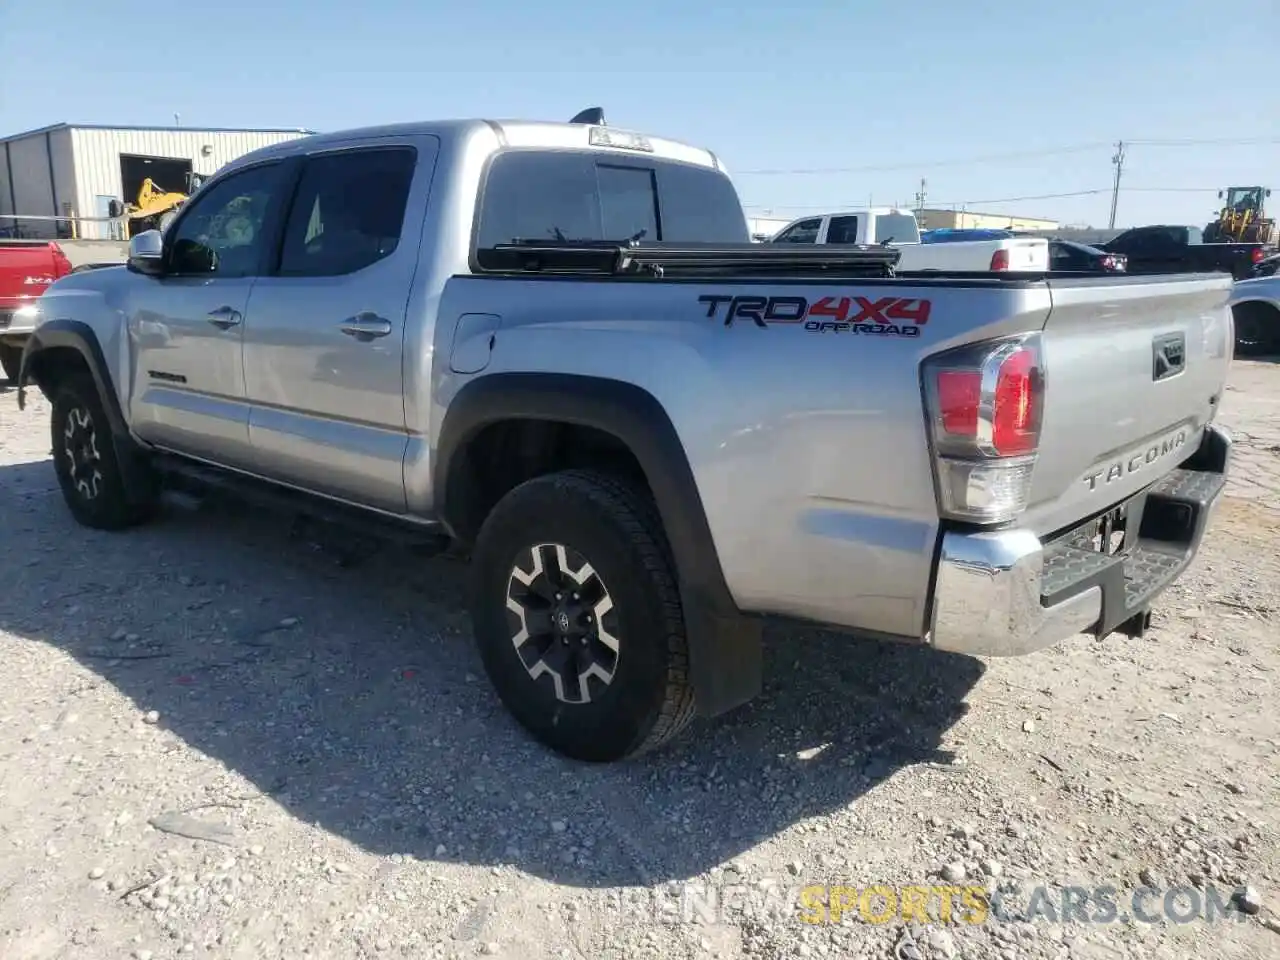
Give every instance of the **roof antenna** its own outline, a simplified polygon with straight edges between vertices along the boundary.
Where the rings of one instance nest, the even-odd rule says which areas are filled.
[[[600,107],[589,107],[575,115],[569,122],[575,124],[585,124],[601,126],[605,126],[606,122],[603,109]]]

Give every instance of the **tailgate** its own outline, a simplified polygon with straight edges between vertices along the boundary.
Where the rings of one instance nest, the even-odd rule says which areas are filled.
[[[1048,241],[1043,239],[1011,239],[998,241],[1000,247],[1009,251],[1009,263],[1008,270],[1015,271],[1043,272],[1049,270]]]
[[[49,241],[0,242],[0,307],[11,308],[21,301],[38,297],[55,278],[56,266],[52,247]]]
[[[1231,356],[1232,326],[1227,300],[1233,283],[1223,275],[1174,275],[1168,276],[1049,281],[1053,303],[1043,334],[1046,383],[1041,441],[1032,486],[1027,522],[1040,535],[1057,531],[1106,509],[1160,479],[1197,450],[1204,427],[1213,418],[1223,390]]]

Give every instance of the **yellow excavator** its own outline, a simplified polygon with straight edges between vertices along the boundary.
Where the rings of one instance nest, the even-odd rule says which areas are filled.
[[[128,216],[128,237],[150,229],[164,229],[182,206],[206,178],[200,174],[187,173],[186,192],[166,191],[149,178],[144,179],[133,203],[123,204],[113,200],[111,216]]]
[[[1270,196],[1272,190],[1259,186],[1244,187],[1231,187],[1219,193],[1219,198],[1225,200],[1216,221],[1210,223],[1204,232],[1205,242],[1266,243],[1276,243],[1276,219],[1266,217],[1265,198]]]

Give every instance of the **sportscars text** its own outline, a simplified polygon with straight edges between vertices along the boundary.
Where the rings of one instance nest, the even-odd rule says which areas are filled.
[[[927,323],[931,312],[931,300],[899,297],[827,296],[812,303],[803,296],[701,295],[697,301],[707,306],[705,317],[713,319],[723,318],[724,327],[732,326],[737,321],[749,322],[761,328],[777,325],[802,325],[806,331],[866,334],[897,337],[918,337],[922,326]]]

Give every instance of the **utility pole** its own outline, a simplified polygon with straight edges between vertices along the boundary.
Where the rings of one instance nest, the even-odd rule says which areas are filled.
[[[1118,198],[1125,155],[1125,143],[1121,140],[1116,143],[1116,152],[1113,156],[1112,162],[1115,167],[1114,181],[1109,223],[1109,229],[1115,229]]]
[[[919,227],[924,228],[924,212],[927,194],[927,182],[925,178],[921,178],[920,184],[920,188],[915,197],[916,203],[916,215]]]

